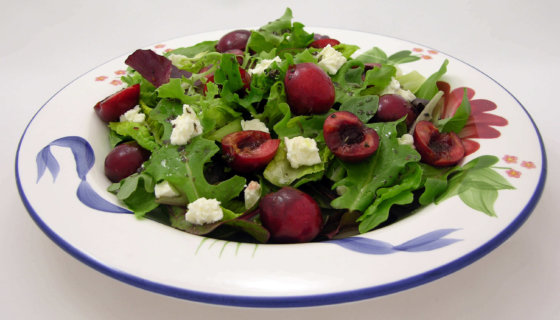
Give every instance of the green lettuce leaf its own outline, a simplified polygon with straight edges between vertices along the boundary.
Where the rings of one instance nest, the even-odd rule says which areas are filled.
[[[447,72],[447,66],[449,62],[446,58],[439,70],[426,79],[424,82],[416,92],[414,92],[415,96],[422,99],[431,100],[436,94],[439,90],[437,86],[437,81],[439,81],[443,75]]]
[[[148,127],[144,123],[126,122],[109,122],[109,128],[117,134],[122,137],[129,137],[136,141],[141,146],[145,149],[150,151],[154,151],[158,146]]]
[[[117,183],[112,184],[108,189],[108,191],[115,193],[118,199],[124,203],[128,208],[134,212],[137,217],[141,217],[160,205],[155,201],[154,188],[155,184],[152,177],[143,173],[139,174],[134,174],[124,179]]]
[[[192,46],[188,47],[184,47],[178,48],[166,53],[166,57],[172,54],[177,54],[192,58],[199,54],[203,53],[216,52],[215,47],[218,42],[216,39],[211,41],[203,41]]]

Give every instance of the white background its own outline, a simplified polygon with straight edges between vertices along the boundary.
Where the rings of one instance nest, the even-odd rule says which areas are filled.
[[[560,117],[557,97],[560,67],[559,59],[560,43],[558,39],[560,6],[557,1],[372,1],[286,1],[280,2],[248,0],[166,1],[2,1],[0,15],[0,106],[3,116],[1,141],[5,151],[2,160],[2,222],[0,228],[0,313],[4,319],[276,319],[511,319],[560,319],[560,268],[558,195],[560,191],[558,164],[560,154],[556,120]],[[49,240],[30,218],[18,195],[14,175],[14,160],[18,141],[29,120],[45,102],[68,82],[108,60],[147,45],[189,34],[263,24],[280,16],[287,5],[293,9],[295,20],[310,26],[331,27],[377,33],[416,42],[439,50],[474,65],[503,85],[527,108],[543,135],[549,162],[548,178],[542,198],[528,221],[509,240],[485,257],[450,275],[417,288],[375,299],[333,306],[293,309],[256,309],[225,307],[184,301],[135,288],[99,273],[71,257]],[[61,114],[61,121],[72,121]]]

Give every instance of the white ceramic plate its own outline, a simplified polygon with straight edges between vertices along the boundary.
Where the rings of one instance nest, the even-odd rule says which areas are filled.
[[[480,149],[466,160],[485,154],[497,156],[500,160],[497,170],[516,190],[500,190],[495,205],[496,217],[490,217],[465,205],[457,195],[437,205],[431,205],[398,223],[343,241],[286,245],[253,245],[214,240],[188,234],[149,220],[138,220],[133,215],[110,213],[118,203],[113,196],[105,191],[109,183],[103,173],[103,159],[109,150],[106,127],[94,116],[93,105],[122,86],[119,79],[125,68],[125,56],[110,61],[75,79],[45,103],[30,122],[21,139],[16,158],[16,175],[21,197],[33,219],[48,236],[70,254],[92,267],[110,276],[141,288],[176,297],[202,302],[237,306],[292,307],[332,304],[371,298],[417,286],[455,271],[478,259],[506,240],[527,218],[536,204],[542,191],[546,173],[546,159],[541,137],[526,110],[506,89],[477,69],[452,57],[418,44],[378,35],[352,31],[318,28],[307,28],[312,31],[358,45],[365,50],[377,45],[389,54],[405,49],[422,56],[421,60],[401,65],[403,72],[416,70],[426,76],[437,70],[446,58],[450,61],[445,79],[453,89],[463,86],[475,89],[474,99],[493,101],[498,107],[489,113],[507,120],[507,125],[495,127],[501,135],[493,139],[473,139],[480,144]],[[218,39],[227,31],[219,31],[186,37],[151,46],[156,51],[192,45],[204,40]],[[50,152],[40,152],[46,147]]]

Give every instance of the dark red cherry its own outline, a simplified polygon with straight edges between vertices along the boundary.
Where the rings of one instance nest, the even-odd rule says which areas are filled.
[[[399,95],[395,94],[386,94],[379,97],[379,106],[373,121],[382,122],[388,122],[395,121],[405,116],[406,116],[405,124],[409,127],[413,124],[416,119],[417,115],[415,109],[411,103]]]
[[[329,76],[319,67],[312,63],[301,63],[289,67],[284,80],[285,87],[288,103],[293,114],[298,115],[322,114],[328,112],[335,100],[335,91],[334,86]]]
[[[312,42],[309,46],[309,47],[316,48],[320,49],[325,47],[328,45],[330,45],[332,47],[336,46],[336,45],[340,44],[340,41],[330,38],[321,38],[323,39],[318,39]]]
[[[429,121],[421,121],[416,124],[414,131],[414,144],[421,157],[421,161],[431,165],[439,167],[455,165],[462,160],[465,154],[465,150],[461,140],[454,132],[444,133],[440,133],[438,129]]]
[[[377,149],[379,145],[379,137],[377,133],[374,129],[366,127],[357,116],[350,112],[346,111],[338,111],[328,116],[323,125],[323,133],[327,146],[335,156],[346,162],[358,162],[372,155]]]
[[[232,133],[225,136],[221,141],[223,154],[226,161],[234,170],[243,173],[250,173],[262,170],[274,157],[279,146],[280,140],[271,138],[270,134],[262,131],[250,130],[245,130]]]
[[[272,241],[280,243],[299,243],[312,241],[319,233],[323,225],[323,221],[320,209],[315,200],[307,194],[299,190],[289,187],[284,187],[276,192],[265,195],[259,203],[260,215],[263,226],[270,232]]]
[[[243,51],[245,51],[246,46],[251,33],[249,30],[235,30],[224,35],[218,42],[216,46],[216,51],[223,53],[229,50],[236,49]]]
[[[120,116],[129,110],[135,107],[139,103],[140,85],[136,84],[113,94],[98,102],[94,107],[96,113],[104,122],[112,122],[119,121]]]
[[[137,172],[141,165],[149,158],[150,154],[149,152],[141,147],[135,142],[127,142],[118,145],[105,157],[104,168],[105,174],[110,181],[117,182]]]

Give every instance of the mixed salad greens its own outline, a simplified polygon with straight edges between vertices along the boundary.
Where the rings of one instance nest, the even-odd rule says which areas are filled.
[[[137,216],[153,219],[189,233],[239,241],[274,242],[273,230],[263,225],[261,199],[285,187],[296,188],[312,198],[320,209],[321,221],[320,230],[313,240],[330,239],[351,232],[364,233],[392,222],[410,214],[416,209],[459,194],[466,204],[489,215],[495,215],[493,207],[499,189],[512,189],[511,185],[491,167],[499,160],[492,156],[481,156],[463,165],[434,166],[425,162],[411,138],[418,121],[428,120],[443,134],[461,131],[470,113],[469,101],[465,98],[453,118],[439,119],[437,111],[442,98],[436,83],[445,74],[448,61],[427,78],[414,71],[403,75],[397,65],[419,60],[410,50],[387,54],[376,46],[356,56],[357,45],[328,41],[328,47],[345,59],[337,66],[323,64],[325,47],[309,46],[316,41],[330,38],[307,32],[301,23],[292,21],[292,13],[289,8],[280,18],[248,33],[244,51],[217,52],[218,40],[209,40],[187,47],[175,49],[160,56],[141,49],[126,60],[130,67],[127,75],[122,77],[128,88],[139,88],[136,115],[143,114],[139,121],[130,116],[109,122],[109,138],[112,148],[132,141],[148,153],[134,173],[112,184],[108,189]],[[324,70],[334,87],[334,101],[327,112],[316,114],[294,114],[287,97],[285,78],[293,66],[306,63],[315,64]],[[363,128],[374,129],[378,137],[378,147],[372,155],[358,161],[342,161],[328,146],[323,132],[326,119],[343,110],[354,114],[363,124]],[[273,157],[263,168],[250,172],[240,172],[231,168],[229,159],[222,146],[223,139],[232,133],[243,131],[242,124],[255,119],[268,131],[271,139],[279,141]],[[395,83],[400,87],[396,89],[413,95],[419,117],[413,124],[407,123],[406,115],[391,121],[379,121],[377,115],[381,96]],[[287,140],[296,137],[313,138],[320,160],[314,164],[294,166],[288,158]],[[202,198],[216,200],[222,213],[212,221],[197,223],[185,218],[189,205]],[[172,135],[178,124],[175,120],[193,112],[191,136],[186,143],[172,143]],[[168,190],[156,196],[157,187]]]

